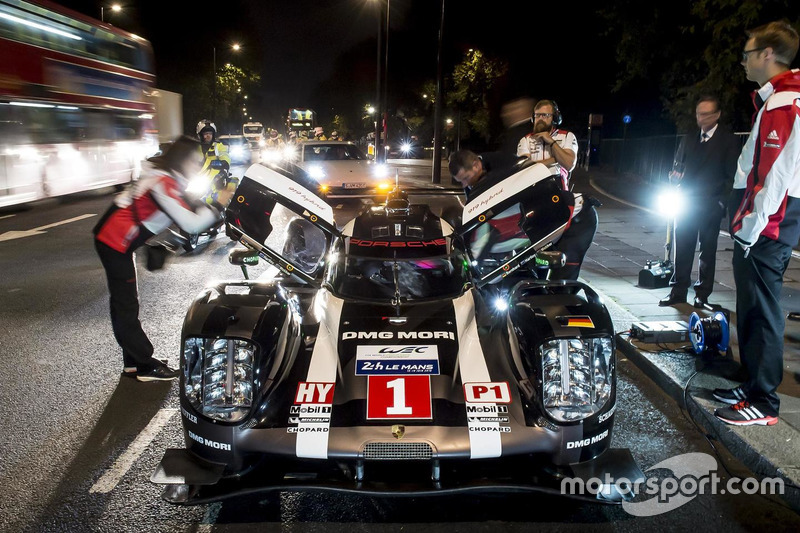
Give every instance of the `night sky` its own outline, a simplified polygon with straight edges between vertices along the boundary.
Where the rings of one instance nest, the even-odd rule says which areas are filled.
[[[261,73],[262,86],[253,110],[254,117],[272,126],[289,107],[313,107],[323,120],[347,99],[374,100],[377,11],[373,0],[229,0],[222,2],[189,2],[170,0],[123,2],[123,13],[106,13],[106,21],[151,40],[154,48],[159,87],[180,92],[189,77],[212,69],[212,46],[216,44],[218,64],[230,60]],[[619,67],[615,61],[615,43],[603,35],[603,26],[592,8],[559,8],[560,4],[544,9],[536,2],[446,0],[444,72],[448,74],[471,46],[509,60],[510,70],[489,106],[494,112],[504,100],[523,95],[557,100],[565,117],[565,124],[580,135],[584,134],[589,113],[605,113],[608,134],[619,132],[622,114],[629,113],[635,117],[629,133],[671,133],[675,129],[665,117],[656,86],[643,81],[619,93],[611,92]],[[436,52],[441,3],[437,0],[391,0],[389,102],[407,97],[399,88],[419,85],[436,77]],[[99,19],[101,3],[89,0],[61,0],[60,4]],[[234,42],[242,43],[243,51],[235,57],[227,48]]]

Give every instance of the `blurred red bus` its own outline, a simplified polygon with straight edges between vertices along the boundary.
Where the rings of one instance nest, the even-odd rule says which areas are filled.
[[[157,140],[152,129],[154,106],[146,100],[155,83],[152,48],[147,40],[46,1],[0,0],[0,164],[0,207],[127,182],[138,177],[142,159],[157,150]]]

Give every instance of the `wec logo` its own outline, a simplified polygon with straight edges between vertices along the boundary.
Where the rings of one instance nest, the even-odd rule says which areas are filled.
[[[422,346],[396,346],[398,347],[388,346],[380,349],[377,353],[396,354],[423,354],[427,352],[430,348],[430,346],[424,345]]]

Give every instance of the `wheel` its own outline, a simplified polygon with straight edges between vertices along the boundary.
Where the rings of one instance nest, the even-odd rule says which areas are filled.
[[[199,235],[197,234],[187,234],[181,231],[181,235],[185,238],[182,246],[186,252],[193,252],[196,248],[198,243]]]

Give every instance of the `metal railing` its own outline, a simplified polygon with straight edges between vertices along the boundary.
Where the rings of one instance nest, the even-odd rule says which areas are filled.
[[[632,175],[647,183],[656,183],[666,181],[669,173],[672,169],[674,156],[681,140],[686,135],[667,135],[637,138],[613,138],[603,139],[597,149],[597,155],[590,160],[591,165],[597,165],[601,168],[623,175]],[[585,140],[580,143],[582,156],[579,162],[585,162],[586,152]],[[735,135],[740,136],[742,146],[750,132],[736,132]]]

